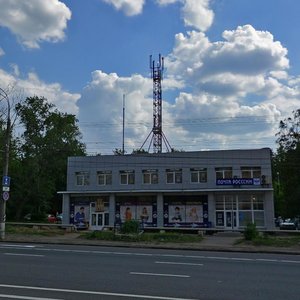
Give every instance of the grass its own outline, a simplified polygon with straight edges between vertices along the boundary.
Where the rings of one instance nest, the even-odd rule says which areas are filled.
[[[255,246],[266,246],[281,247],[285,247],[300,246],[300,237],[299,235],[295,236],[278,236],[264,235],[260,235],[249,241],[247,241],[243,239],[237,242],[238,243],[244,243],[251,244]]]
[[[167,233],[153,233],[131,234],[116,234],[111,231],[92,231],[94,232],[89,232],[81,234],[81,238],[84,238],[94,240],[122,241],[129,242],[140,242],[163,243],[174,242],[179,243],[190,243],[199,242],[203,239],[201,236],[194,234]]]
[[[58,228],[54,228],[46,227],[40,228],[37,226],[30,227],[24,226],[16,226],[6,225],[6,233],[11,234],[33,235],[42,236],[47,236],[62,235],[66,232],[65,231]]]

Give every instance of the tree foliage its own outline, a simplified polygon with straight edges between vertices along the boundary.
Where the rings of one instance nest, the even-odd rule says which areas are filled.
[[[30,213],[37,218],[41,217],[51,210],[56,211],[61,210],[59,201],[60,197],[56,191],[65,190],[67,170],[67,160],[68,156],[81,155],[85,155],[85,145],[80,141],[81,134],[77,125],[77,121],[74,115],[59,112],[54,105],[49,103],[44,97],[28,97],[24,103],[20,103],[15,106],[23,132],[16,140],[15,150],[17,155],[13,162],[11,160],[11,169],[10,174],[13,179],[12,198],[8,203],[8,216],[15,219],[19,219],[27,213]]]
[[[288,217],[292,217],[300,215],[300,137],[300,109],[293,112],[293,116],[281,121],[279,125],[279,131],[277,134],[277,141],[278,147],[277,152],[273,160],[274,178],[276,182],[275,187],[276,187],[275,194],[275,206],[278,214]]]

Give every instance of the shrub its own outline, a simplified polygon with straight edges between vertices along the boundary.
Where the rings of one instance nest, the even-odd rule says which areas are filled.
[[[121,233],[128,234],[137,234],[139,231],[140,224],[139,223],[137,220],[131,220],[129,221],[125,221],[122,225],[121,229]]]
[[[258,233],[259,234],[257,230],[256,225],[255,223],[248,223],[244,232],[244,236],[245,240],[251,241],[258,237]]]

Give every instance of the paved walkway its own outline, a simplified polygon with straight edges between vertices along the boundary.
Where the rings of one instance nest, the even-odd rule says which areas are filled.
[[[81,233],[75,232],[71,233],[66,233],[63,235],[48,236],[36,235],[6,234],[5,242],[24,243],[62,244],[71,245],[111,246],[128,247],[151,248],[178,249],[206,251],[221,251],[244,252],[275,253],[295,254],[300,255],[300,245],[288,247],[255,246],[244,242],[239,244],[239,241],[244,237],[239,233],[219,233],[212,235],[205,235],[202,241],[197,243],[155,243],[123,242],[111,241],[91,240],[85,239],[80,237]]]

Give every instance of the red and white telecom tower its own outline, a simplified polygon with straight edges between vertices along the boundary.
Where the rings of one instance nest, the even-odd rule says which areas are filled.
[[[153,127],[140,149],[142,149],[151,135],[151,140],[148,149],[148,153],[150,149],[152,143],[153,145],[153,153],[162,153],[162,147],[164,141],[167,152],[173,151],[166,137],[163,132],[162,127],[162,89],[161,82],[163,78],[164,64],[164,58],[159,53],[159,60],[155,65],[155,61],[152,59],[152,55],[150,55],[150,63],[151,77],[153,80]]]

